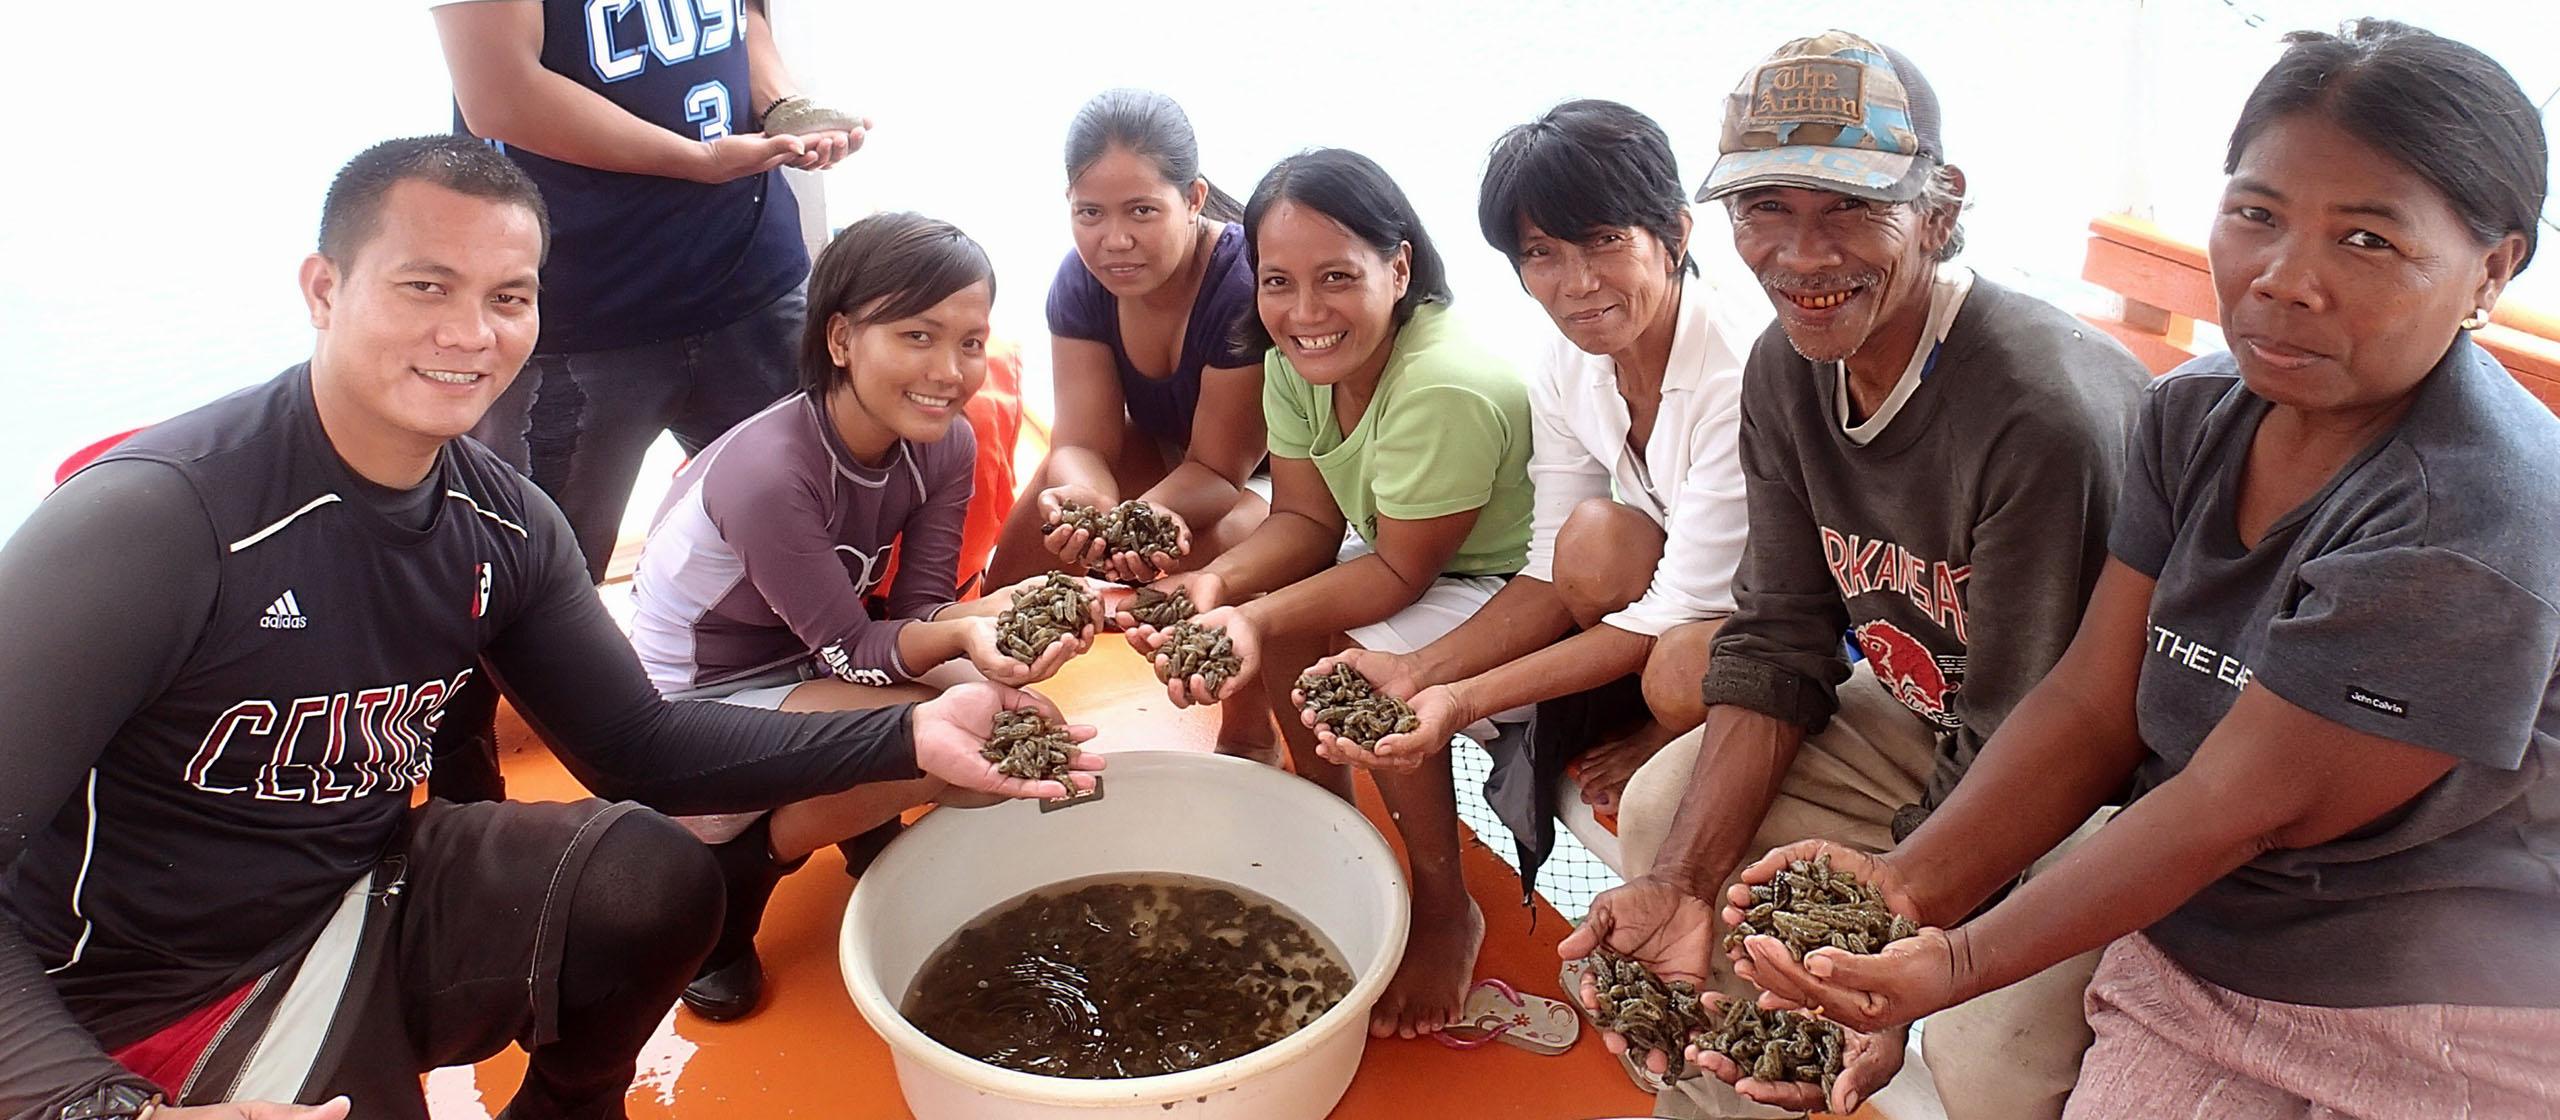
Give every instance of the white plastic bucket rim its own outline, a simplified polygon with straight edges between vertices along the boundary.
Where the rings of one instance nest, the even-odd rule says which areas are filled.
[[[1371,883],[1390,925],[1379,955],[1384,967],[1366,967],[1342,1002],[1286,1038],[1238,1058],[1178,1073],[1139,1078],[1092,1080],[1040,1076],[983,1063],[944,1046],[914,1026],[876,982],[877,971],[867,943],[855,936],[869,908],[895,903],[856,886],[840,930],[840,964],[853,1004],[897,1056],[921,1063],[941,1076],[995,1094],[1063,1108],[1124,1106],[1134,1101],[1158,1101],[1212,1095],[1259,1071],[1291,1064],[1346,1028],[1366,1034],[1366,1019],[1401,961],[1410,926],[1410,899],[1402,867],[1391,848],[1358,808],[1309,781],[1253,760],[1184,750],[1112,751],[1104,774],[1128,778],[1163,767],[1227,767],[1235,780],[1263,783],[1273,811],[1348,816],[1361,826],[1341,831],[1356,857],[1379,871]],[[931,812],[883,851],[873,865],[875,873],[947,813]],[[966,827],[966,821],[941,820],[941,827]]]

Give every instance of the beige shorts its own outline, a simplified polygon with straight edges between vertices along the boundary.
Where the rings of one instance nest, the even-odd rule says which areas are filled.
[[[2094,951],[1924,1020],[1921,1035],[1924,1060],[1949,1120],[2053,1120],[2061,1115],[2091,1036],[2081,1009],[2082,994],[2098,960]],[[1897,808],[1920,800],[1936,759],[1936,732],[1879,686],[1870,668],[1861,664],[1838,690],[1839,709],[1824,730],[1805,739],[1745,856],[1746,864],[1772,848],[1806,839],[1827,839],[1870,852],[1892,847],[1891,820]],[[1639,875],[1653,867],[1675,811],[1687,793],[1704,728],[1676,738],[1629,780],[1621,812],[1622,874]],[[1746,1100],[1720,1081],[1707,1077],[1680,1082],[1657,1098],[1657,1116],[1758,1118],[1796,1115]],[[1754,994],[1718,952],[1710,984],[1733,995]],[[2087,832],[2086,828],[2038,865],[2043,868]]]
[[[1435,579],[1419,598],[1383,621],[1346,630],[1346,637],[1363,649],[1399,654],[1412,653],[1456,630],[1498,593],[1507,581],[1506,577],[1443,575]],[[1502,712],[1461,731],[1481,744],[1496,733],[1494,725],[1527,722],[1535,706],[1523,706]],[[1347,563],[1374,552],[1355,532],[1347,532],[1336,563]]]

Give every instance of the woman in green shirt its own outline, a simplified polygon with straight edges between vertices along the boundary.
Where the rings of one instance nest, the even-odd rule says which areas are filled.
[[[1158,588],[1184,590],[1204,612],[1199,621],[1228,632],[1246,670],[1213,695],[1196,676],[1168,686],[1176,705],[1203,704],[1261,687],[1274,705],[1296,770],[1350,798],[1350,766],[1371,768],[1412,854],[1415,910],[1405,961],[1372,1016],[1372,1034],[1428,1034],[1453,1021],[1468,991],[1484,923],[1461,883],[1453,778],[1446,750],[1386,759],[1303,726],[1290,693],[1295,677],[1327,654],[1353,646],[1405,654],[1455,628],[1522,567],[1531,528],[1530,429],[1525,383],[1510,365],[1470,342],[1449,315],[1445,270],[1407,197],[1376,163],[1355,153],[1328,148],[1288,157],[1266,175],[1247,206],[1245,225],[1258,309],[1248,341],[1265,350],[1264,404],[1274,489],[1271,515],[1240,544],[1197,571],[1159,581]],[[1152,655],[1161,636],[1136,626],[1131,639]]]

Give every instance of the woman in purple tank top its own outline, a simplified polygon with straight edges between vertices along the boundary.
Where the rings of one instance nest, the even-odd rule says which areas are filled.
[[[991,579],[1016,579],[1038,570],[1095,568],[1131,580],[1195,566],[1257,525],[1268,506],[1243,485],[1263,456],[1264,436],[1259,408],[1262,355],[1236,337],[1253,299],[1236,202],[1199,175],[1196,141],[1180,106],[1161,94],[1119,88],[1088,101],[1072,123],[1067,147],[1068,197],[1075,248],[1061,263],[1047,299],[1057,411],[1052,450],[1010,516],[990,567]],[[1108,506],[1138,497],[1181,519],[1192,534],[1179,554],[1113,556],[1080,531],[1043,533],[1063,504]]]
[[[1159,92],[1114,88],[1086,102],[1070,126],[1065,161],[1074,249],[1061,264],[1048,296],[1056,412],[1051,451],[1012,508],[988,567],[989,580],[1002,584],[1048,570],[1095,571],[1127,583],[1197,568],[1247,536],[1270,512],[1266,499],[1246,487],[1267,452],[1261,401],[1264,353],[1240,329],[1255,313],[1239,203],[1201,176],[1195,132],[1180,106]],[[1180,546],[1172,553],[1112,555],[1081,529],[1048,530],[1066,505],[1106,508],[1135,497],[1181,521]],[[1218,736],[1222,749],[1258,755],[1276,746],[1268,712],[1245,704],[1225,710]]]

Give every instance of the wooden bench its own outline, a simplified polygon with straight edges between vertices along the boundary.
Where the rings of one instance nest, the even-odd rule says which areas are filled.
[[[2083,316],[2121,341],[2155,373],[2164,372],[2191,357],[2218,348],[2215,342],[2198,343],[2196,325],[2218,323],[2217,298],[2203,248],[2168,236],[2146,220],[2112,214],[2093,221],[2082,277],[2122,297],[2122,310],[2114,317]],[[2518,381],[2556,411],[2560,411],[2560,318],[2509,303],[2495,310],[2491,324],[2475,333],[2475,340],[2505,364]]]

